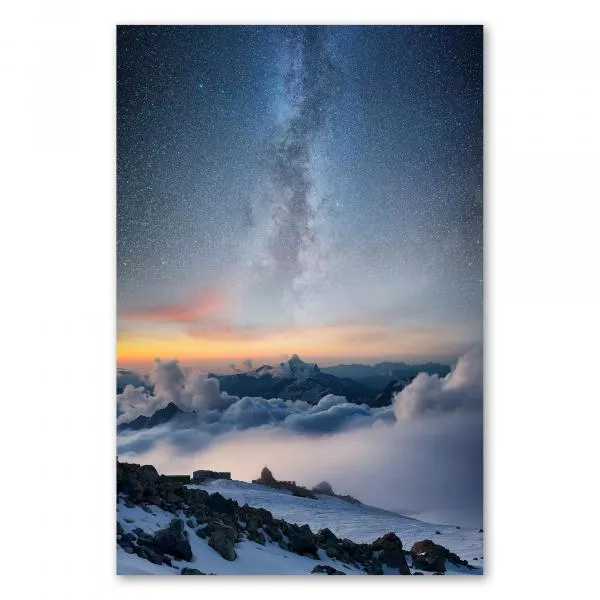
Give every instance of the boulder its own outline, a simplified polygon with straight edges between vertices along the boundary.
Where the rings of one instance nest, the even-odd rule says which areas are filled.
[[[266,541],[265,535],[260,531],[256,530],[249,530],[247,535],[248,539],[249,540],[253,541],[261,545],[265,545]]]
[[[264,485],[275,485],[277,482],[269,468],[265,466],[262,470],[260,478],[256,481]]]
[[[407,564],[401,541],[394,532],[390,532],[372,542],[371,547],[374,552],[380,552],[379,556],[379,560],[382,564],[386,564],[390,567],[399,569],[400,574],[405,575],[411,575],[410,570]]]
[[[172,520],[169,525],[168,529],[174,533],[174,534],[178,535],[182,534],[185,530],[185,526],[183,520],[178,518]]]
[[[235,501],[228,499],[222,496],[219,492],[215,492],[208,497],[205,503],[212,512],[233,515],[237,504]]]
[[[184,567],[181,571],[180,575],[206,575],[206,574],[197,569],[193,568]]]
[[[308,525],[298,526],[293,524],[288,527],[286,532],[289,539],[289,547],[292,552],[302,555],[309,555],[316,559],[318,559],[317,549],[318,549],[312,533]]]
[[[208,544],[225,559],[231,561],[235,560],[238,557],[234,547],[234,542],[231,535],[227,532],[226,528],[217,528],[209,536]]]
[[[346,573],[340,571],[328,565],[317,565],[312,569],[311,574],[316,574],[337,575],[346,575]]]
[[[149,546],[153,545],[153,541],[154,539],[152,535],[145,532],[139,527],[132,530],[137,536],[137,541],[139,545],[144,545]]]
[[[312,491],[318,493],[330,495],[334,495],[334,492],[332,487],[330,483],[326,481],[322,481],[316,485],[312,488]]]
[[[191,560],[193,556],[187,533],[174,521],[182,521],[179,519],[175,519],[168,528],[157,531],[154,535],[153,542],[154,547],[164,553],[169,554],[176,558],[182,559],[187,561]]]
[[[155,467],[151,465],[143,465],[140,469],[140,480],[144,482],[151,483],[155,483],[159,481],[159,475]]]
[[[266,524],[263,528],[266,534],[270,537],[272,541],[277,542],[282,540],[282,534],[279,528],[272,524]]]
[[[331,530],[327,528],[323,528],[317,532],[316,537],[317,544],[321,547],[325,548],[333,544],[337,544],[339,540]]]
[[[164,563],[163,562],[164,557],[154,549],[146,546],[137,546],[135,549],[135,553],[142,558],[148,560],[154,564],[160,565]]]
[[[263,508],[256,508],[258,509],[254,509],[255,513],[258,517],[262,523],[272,523],[274,519],[273,520],[273,516],[271,512]]]
[[[427,539],[414,543],[410,552],[412,560],[412,564],[413,568],[419,569],[431,572],[445,573],[446,569],[444,552],[445,548],[434,543],[433,541]]]

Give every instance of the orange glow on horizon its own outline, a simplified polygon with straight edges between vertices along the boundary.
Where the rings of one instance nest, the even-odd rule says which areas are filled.
[[[210,362],[215,365],[260,357],[272,357],[277,360],[284,354],[296,353],[303,357],[335,357],[420,356],[447,351],[450,355],[456,351],[455,336],[448,330],[413,330],[395,331],[378,325],[339,324],[314,327],[288,327],[254,330],[229,328],[201,331],[120,331],[117,342],[117,360],[119,365],[151,363],[155,358],[168,359],[177,358],[181,363],[200,362]]]

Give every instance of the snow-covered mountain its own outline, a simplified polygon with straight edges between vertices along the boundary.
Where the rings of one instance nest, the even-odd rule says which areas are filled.
[[[268,399],[279,398],[286,400],[303,400],[311,404],[316,404],[320,399],[328,394],[332,394],[346,397],[350,402],[371,404],[376,394],[372,389],[351,379],[338,377],[324,372],[314,363],[306,363],[295,353],[289,360],[277,366],[264,365],[252,371],[227,375],[209,374],[219,380],[222,390],[229,394],[241,397],[246,396],[260,397]]]
[[[297,354],[293,354],[289,360],[281,363],[275,367],[269,365],[265,365],[244,374],[255,377],[262,377],[266,375],[281,378],[295,378],[300,379],[316,375],[321,371],[316,363],[308,363],[303,361]]]
[[[231,480],[210,480],[200,484],[187,485],[159,475],[153,467],[117,463],[117,573],[122,574],[340,574],[455,574],[478,575],[483,574],[483,532],[479,530],[427,523],[394,513],[346,501],[328,494],[316,494],[316,498],[295,496],[289,490]]]

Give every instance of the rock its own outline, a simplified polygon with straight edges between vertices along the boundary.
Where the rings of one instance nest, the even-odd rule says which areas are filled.
[[[269,468],[265,466],[261,471],[261,475],[258,481],[264,485],[273,485],[277,483],[277,482]]]
[[[198,523],[206,523],[209,518],[209,508],[205,505],[195,505],[193,511],[193,515]]]
[[[371,547],[374,552],[380,551],[379,560],[381,563],[393,568],[398,568],[401,575],[411,575],[410,570],[406,562],[405,555],[403,549],[402,542],[394,532],[390,532],[372,542]]]
[[[292,495],[298,497],[303,497],[313,499],[317,499],[317,497],[309,490],[305,488],[298,486],[293,489],[292,494]]]
[[[310,529],[307,524],[300,527],[292,524],[288,528],[286,533],[289,539],[289,547],[291,551],[301,555],[309,555],[316,559],[318,559],[317,549],[318,549]]]
[[[125,517],[124,520],[125,522],[130,524],[133,523],[134,523],[134,519],[127,517]]]
[[[212,512],[233,515],[237,504],[235,501],[225,498],[218,492],[213,493],[206,499],[206,504]]]
[[[363,566],[364,571],[369,575],[383,575],[383,571],[381,565],[378,561],[374,560],[367,560]]]
[[[272,541],[277,542],[282,540],[282,534],[280,530],[275,526],[271,524],[266,524],[263,528],[266,534],[270,537]]]
[[[170,523],[168,528],[171,531],[175,534],[178,535],[184,532],[185,528],[184,523],[182,519],[173,519]]]
[[[413,568],[418,568],[427,571],[445,572],[445,558],[441,549],[442,547],[427,539],[413,544],[410,552],[412,559],[412,564]]]
[[[181,571],[180,575],[206,575],[205,573],[200,571],[200,570],[193,568],[184,567]]]
[[[416,571],[412,574],[415,575],[423,575],[425,574],[419,571]]]
[[[162,552],[187,561],[191,560],[193,556],[191,548],[186,531],[181,531],[178,533],[170,528],[160,530],[155,533],[153,541],[154,546]],[[180,526],[176,525],[175,530]]]
[[[337,575],[347,575],[345,573],[327,565],[317,565],[312,569],[311,574],[316,574]]]
[[[248,519],[246,527],[248,531],[256,531],[261,527],[261,523],[258,517],[256,516],[252,516]]]
[[[247,534],[248,539],[257,543],[261,545],[265,545],[266,541],[266,539],[263,533],[259,531],[255,530],[250,530],[252,531],[248,531],[248,536]]]
[[[256,508],[258,509],[254,509],[260,521],[264,524],[268,524],[273,522],[273,516],[271,512],[263,508]]]
[[[338,543],[338,539],[329,528],[325,528],[318,531],[316,535],[317,544],[325,549],[331,542]]]
[[[479,533],[483,533],[483,529],[481,529],[480,528]]]
[[[208,542],[209,546],[216,550],[221,556],[227,560],[232,561],[237,558],[237,554],[234,548],[234,543],[231,537],[224,528],[218,528],[211,533]]]
[[[435,534],[440,535],[441,535],[441,532],[436,530],[435,533]]]
[[[133,534],[129,533],[125,533],[121,535],[120,540],[121,543],[128,543],[132,542],[135,538],[135,536]]]
[[[410,553],[412,558],[413,568],[417,568],[428,571],[434,571],[442,573],[446,571],[445,563],[448,561],[456,565],[468,566],[467,561],[462,559],[444,547],[433,542],[427,539],[415,543],[411,549]]]
[[[330,483],[326,481],[321,481],[321,482],[314,486],[312,489],[313,492],[329,495],[334,495],[334,492],[332,487]]]
[[[135,553],[142,558],[148,560],[154,564],[160,565],[163,564],[163,557],[153,549],[145,546],[139,546],[135,548]]]
[[[138,540],[138,544],[149,546],[153,545],[154,540],[153,536],[145,532],[139,527],[135,529],[134,528],[134,532],[137,536]]]
[[[155,467],[151,465],[143,465],[140,469],[140,479],[145,482],[156,483],[159,479],[159,475]]]
[[[164,499],[167,504],[177,504],[181,502],[182,498],[177,494],[173,491],[169,490],[166,494]]]
[[[120,535],[124,533],[125,531],[121,525],[119,521],[117,521],[117,535]]]

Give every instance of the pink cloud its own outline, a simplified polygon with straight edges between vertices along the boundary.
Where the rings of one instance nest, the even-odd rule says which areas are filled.
[[[190,324],[201,322],[210,317],[214,317],[222,311],[226,303],[222,293],[213,287],[201,291],[182,303],[129,309],[121,313],[124,318],[131,320],[153,322],[169,322]]]

